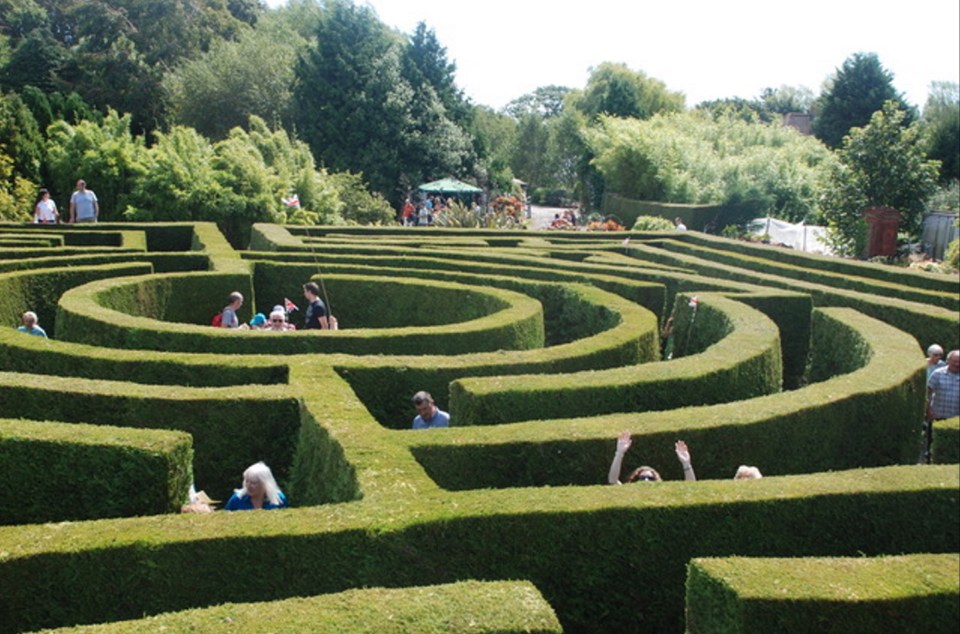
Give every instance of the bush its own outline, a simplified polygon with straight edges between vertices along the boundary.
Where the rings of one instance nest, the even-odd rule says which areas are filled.
[[[634,231],[674,231],[674,223],[667,219],[662,217],[644,215],[638,217],[634,223],[632,229]]]

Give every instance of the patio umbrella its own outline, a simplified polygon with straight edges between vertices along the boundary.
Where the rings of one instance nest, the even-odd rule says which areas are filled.
[[[447,178],[423,184],[417,188],[421,191],[430,193],[451,194],[465,194],[482,193],[482,189],[453,178]]]

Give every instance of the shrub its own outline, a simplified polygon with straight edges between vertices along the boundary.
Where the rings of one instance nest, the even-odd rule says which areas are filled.
[[[674,231],[674,225],[671,221],[663,217],[642,215],[637,218],[632,228],[633,231]]]

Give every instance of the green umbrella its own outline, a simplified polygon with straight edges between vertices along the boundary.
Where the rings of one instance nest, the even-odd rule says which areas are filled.
[[[419,190],[430,193],[451,194],[464,194],[479,193],[483,191],[482,189],[453,178],[447,178],[423,184],[418,187]]]

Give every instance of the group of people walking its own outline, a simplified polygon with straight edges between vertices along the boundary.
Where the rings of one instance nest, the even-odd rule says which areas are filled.
[[[86,187],[86,182],[82,179],[77,181],[76,188],[70,197],[68,223],[96,223],[100,212],[98,199],[95,193]],[[57,224],[62,218],[56,204],[52,199],[50,193],[45,187],[38,191],[38,198],[34,208],[34,222],[40,224]]]

